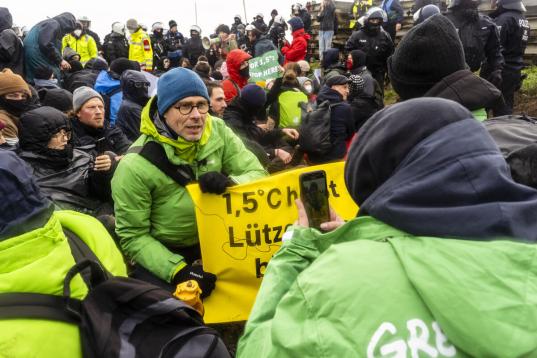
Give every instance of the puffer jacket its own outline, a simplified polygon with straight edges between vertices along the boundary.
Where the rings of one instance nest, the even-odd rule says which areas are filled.
[[[193,202],[187,190],[137,153],[128,153],[119,163],[112,181],[112,193],[115,205],[116,223],[116,230],[123,251],[126,255],[161,279],[170,282],[175,271],[183,262],[184,258],[172,250],[198,244],[197,227]],[[225,172],[234,183],[245,183],[265,176],[266,172],[252,153],[245,148],[241,140],[225,124],[221,119],[207,115],[204,133],[200,141],[194,144],[195,158],[190,162],[186,160],[180,149],[185,144],[173,139],[159,115],[156,106],[157,100],[154,96],[143,109],[141,123],[141,135],[132,147],[141,147],[149,141],[156,141],[163,147],[169,160],[175,164],[186,164],[191,167],[196,178],[205,173],[212,171]]]

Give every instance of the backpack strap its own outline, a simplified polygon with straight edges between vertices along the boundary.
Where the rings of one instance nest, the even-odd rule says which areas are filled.
[[[194,180],[194,173],[192,169],[189,165],[177,165],[170,162],[162,145],[154,141],[149,141],[142,147],[134,147],[129,149],[127,153],[136,153],[140,155],[157,167],[161,171],[180,185],[185,186]]]
[[[58,296],[45,294],[31,293],[0,293],[0,319],[40,319],[67,322],[67,323],[78,324],[78,319],[67,311],[65,302],[62,296]]]
[[[69,229],[63,228],[63,231],[67,239],[71,252],[76,264],[77,264],[87,259],[98,263],[103,266],[101,262],[95,254],[81,238],[71,231]],[[90,287],[91,272],[88,270],[83,270],[80,274],[84,281],[87,286]]]

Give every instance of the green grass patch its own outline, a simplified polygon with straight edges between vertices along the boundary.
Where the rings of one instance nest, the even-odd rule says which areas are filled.
[[[526,95],[531,96],[537,96],[537,66],[532,66],[528,68],[527,68],[522,72],[527,75],[527,78],[523,81],[521,89],[521,92]]]

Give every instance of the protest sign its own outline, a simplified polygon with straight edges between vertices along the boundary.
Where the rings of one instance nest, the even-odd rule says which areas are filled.
[[[280,70],[280,65],[278,62],[278,56],[276,51],[270,51],[260,56],[249,60],[249,73],[250,75],[249,82],[252,83],[262,82],[280,77],[281,77]]]
[[[299,195],[299,174],[321,169],[326,171],[330,205],[345,219],[350,219],[356,216],[358,208],[348,193],[344,183],[343,162],[329,164],[292,170],[250,183],[232,187],[224,195],[202,194],[198,185],[191,185],[187,187],[195,205],[204,269],[217,275],[218,279],[215,289],[209,298],[204,301],[206,314],[204,318],[206,323],[219,323],[246,320],[252,307],[267,264],[274,253],[279,249],[284,232],[297,218],[297,212],[294,201]]]

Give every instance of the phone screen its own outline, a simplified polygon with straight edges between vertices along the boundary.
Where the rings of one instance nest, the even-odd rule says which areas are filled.
[[[308,218],[310,226],[315,228],[320,229],[321,223],[329,221],[330,217],[329,213],[328,194],[326,179],[326,174],[323,170],[300,174],[300,181],[301,199],[304,205]]]

